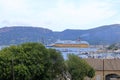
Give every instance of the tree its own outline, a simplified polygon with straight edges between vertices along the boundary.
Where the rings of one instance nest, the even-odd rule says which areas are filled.
[[[55,49],[48,49],[48,51],[50,54],[50,59],[49,60],[51,65],[50,68],[50,75],[51,75],[49,79],[50,80],[50,79],[53,80],[53,78],[56,78],[62,76],[62,74],[65,69],[64,61],[63,57],[60,52],[57,52],[57,54]],[[58,55],[58,53],[59,53],[59,54]]]
[[[68,70],[68,71],[71,75],[72,80],[83,80],[85,76],[86,77],[87,76],[91,78],[94,77],[95,72],[93,68],[89,65],[88,64],[85,60],[81,59],[77,56],[73,54],[69,54],[68,56],[68,60],[66,62]],[[92,74],[91,75],[91,73],[92,73]]]
[[[111,50],[118,50],[119,48],[119,43],[115,43],[111,45],[106,49]]]
[[[64,68],[64,60],[60,53],[55,50],[51,49],[49,49],[45,48],[42,44],[38,43],[24,43],[24,44],[13,46],[12,46],[5,48],[0,51],[0,80],[51,80],[55,79],[58,75],[61,75]]]
[[[93,78],[95,75],[95,71],[91,66],[90,68],[87,75],[89,78]]]

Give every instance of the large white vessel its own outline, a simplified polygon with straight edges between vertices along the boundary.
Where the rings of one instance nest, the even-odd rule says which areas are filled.
[[[76,40],[78,41],[66,40],[57,40],[56,42],[50,45],[50,46],[55,47],[66,47],[70,48],[68,47],[81,48],[88,48],[89,47],[89,43],[86,41],[80,41]]]

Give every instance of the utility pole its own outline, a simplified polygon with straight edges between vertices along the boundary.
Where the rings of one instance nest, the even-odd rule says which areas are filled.
[[[15,80],[14,73],[14,61],[12,57],[12,80]]]
[[[104,80],[104,58],[103,60],[103,80]]]

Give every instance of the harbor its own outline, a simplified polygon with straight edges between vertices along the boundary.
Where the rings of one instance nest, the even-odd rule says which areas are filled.
[[[61,41],[63,40],[59,40],[55,42],[56,43],[51,44],[48,46],[46,47],[49,48],[55,49],[60,52],[61,52],[65,60],[66,58],[67,60],[67,55],[70,54],[75,54],[79,56],[79,57],[85,59],[83,58],[88,58],[103,59],[120,59],[120,51],[118,50],[114,51],[108,50],[107,51],[103,45],[102,47],[98,45],[99,46],[94,46],[94,47],[90,45],[87,41],[77,41],[65,40]]]

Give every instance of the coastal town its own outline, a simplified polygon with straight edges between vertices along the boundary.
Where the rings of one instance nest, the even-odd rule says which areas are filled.
[[[120,80],[120,0],[0,0],[0,80]]]
[[[74,41],[70,40],[57,40],[56,42],[47,46],[48,48],[52,48],[58,50],[56,51],[60,51],[65,59],[66,59],[68,54],[73,53],[71,54],[75,54],[81,58],[87,61],[96,71],[95,77],[91,80],[119,80],[120,78],[120,63],[119,65],[120,61],[120,49],[116,49],[112,50],[112,49],[110,50],[106,48],[109,46],[99,45],[91,45],[86,41],[82,41],[78,40]],[[86,79],[84,80],[89,80],[91,79],[86,77]]]
[[[68,55],[67,54],[71,53],[74,54],[78,55],[80,58],[90,58],[105,59],[120,59],[120,49],[112,50],[114,49],[107,49],[108,45],[104,46],[106,45],[91,45],[86,41],[82,41],[78,40],[74,41],[70,40],[58,40],[54,43],[46,46],[46,47],[55,49],[61,52],[64,56],[64,57]]]
[[[120,78],[120,51],[119,47],[114,49],[107,49],[111,46],[105,45],[92,45],[88,43],[90,42],[86,41],[83,41],[79,39],[75,40],[58,40],[55,42],[51,44],[45,45],[44,46],[49,49],[51,48],[56,50],[57,51],[61,53],[65,60],[67,60],[68,53],[69,54],[74,54],[78,56],[80,58],[86,60],[88,64],[94,68],[96,72],[95,71],[95,75],[92,79],[93,80],[119,80]],[[92,80],[90,79],[92,78],[85,77],[85,80]],[[1,49],[3,49],[7,47],[10,47],[8,46],[2,46]]]

